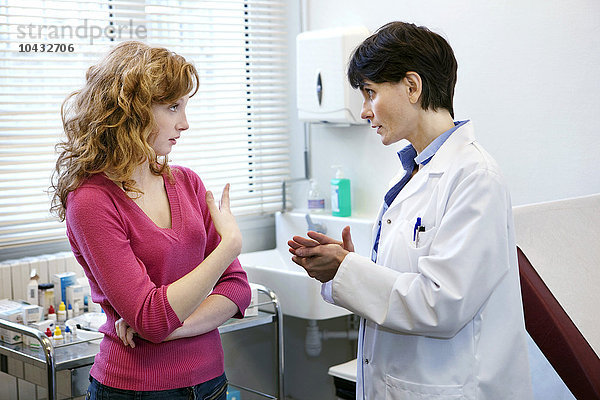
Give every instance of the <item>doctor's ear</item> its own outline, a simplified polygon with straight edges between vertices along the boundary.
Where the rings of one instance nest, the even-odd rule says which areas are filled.
[[[422,91],[422,80],[420,76],[417,72],[412,71],[408,71],[405,76],[403,80],[407,87],[409,100],[413,104],[418,104]]]

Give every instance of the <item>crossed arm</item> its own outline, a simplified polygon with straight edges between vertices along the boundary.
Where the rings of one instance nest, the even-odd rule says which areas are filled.
[[[192,314],[184,321],[183,325],[172,332],[164,341],[167,341],[200,335],[211,331],[217,328],[237,313],[238,309],[237,305],[232,301],[226,297],[218,294],[213,294],[208,296]],[[135,347],[134,336],[137,333],[121,318],[115,322],[115,329],[118,336],[123,342],[125,346]]]

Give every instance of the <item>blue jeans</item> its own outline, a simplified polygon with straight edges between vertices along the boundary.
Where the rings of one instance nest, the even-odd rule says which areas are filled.
[[[88,400],[226,400],[227,386],[227,380],[225,374],[208,381],[194,386],[168,390],[156,391],[136,391],[119,389],[106,386],[100,383],[90,376],[90,384],[87,391],[85,399]]]

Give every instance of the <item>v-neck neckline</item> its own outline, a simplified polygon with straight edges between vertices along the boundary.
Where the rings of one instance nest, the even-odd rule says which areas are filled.
[[[120,193],[120,196],[124,197],[131,206],[157,229],[163,232],[175,234],[179,232],[181,225],[180,216],[181,218],[179,199],[175,183],[170,183],[164,174],[161,175],[166,192],[171,216],[171,227],[167,228],[159,226],[152,220],[136,202],[128,196],[126,192],[122,189],[112,180],[103,174],[104,178],[108,180],[112,185],[113,189]]]

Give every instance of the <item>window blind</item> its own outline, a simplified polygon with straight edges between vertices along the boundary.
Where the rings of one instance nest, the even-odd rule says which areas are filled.
[[[171,163],[190,167],[200,175],[207,187],[219,195],[226,182],[231,183],[232,209],[237,216],[270,214],[281,207],[281,181],[289,175],[286,95],[285,0],[196,1],[190,0],[40,1],[0,0],[0,248],[65,239],[65,226],[49,214],[50,198],[47,192],[56,157],[54,146],[63,135],[59,107],[67,95],[84,84],[85,71],[118,42],[137,39],[152,45],[165,47],[194,62],[200,76],[200,89],[187,105],[187,113],[190,129],[184,132],[170,156]]]

